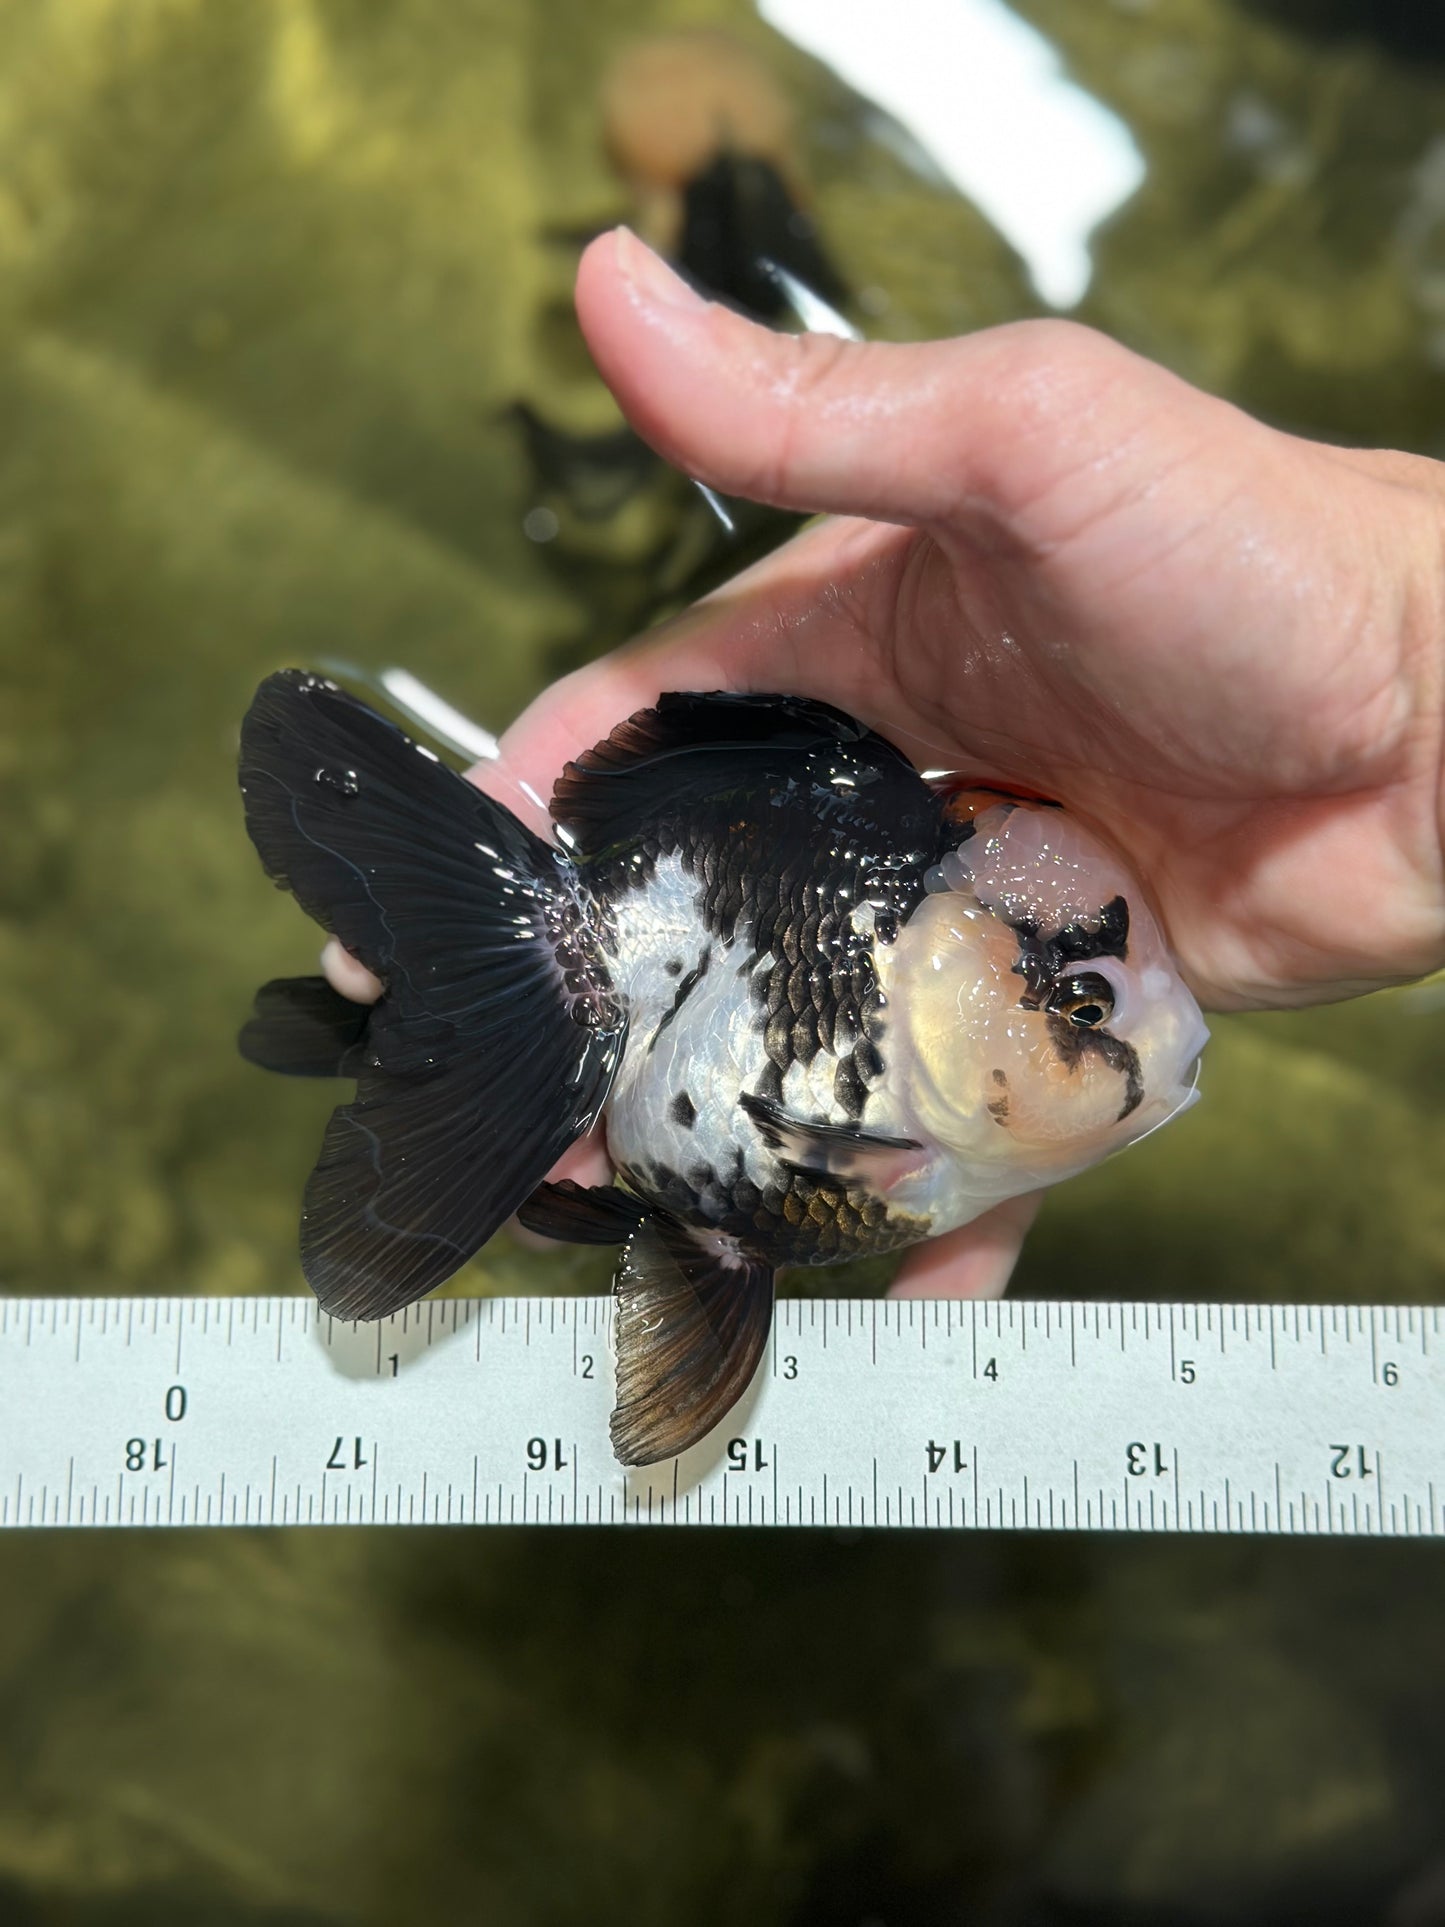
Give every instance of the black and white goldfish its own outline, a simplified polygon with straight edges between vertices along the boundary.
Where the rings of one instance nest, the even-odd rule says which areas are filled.
[[[743,1394],[765,1350],[777,1269],[889,1251],[963,1225],[997,1202],[1072,1174],[1152,1129],[1188,1104],[1206,1030],[1137,883],[1104,844],[1061,809],[986,795],[965,803],[931,786],[892,744],[830,706],[793,696],[666,694],[566,767],[551,798],[558,842],[549,843],[375,712],[325,679],[293,670],[263,683],[243,724],[240,775],[248,827],[268,873],[383,982],[377,1004],[351,1004],[318,978],[275,981],[262,989],[241,1046],[251,1060],[288,1073],[355,1077],[356,1096],[333,1113],[301,1213],[302,1265],[324,1308],[348,1319],[384,1317],[439,1286],[513,1214],[553,1238],[617,1245],[613,1446],[623,1463],[650,1463],[685,1450]],[[544,1182],[564,1150],[601,1118],[618,1186]]]

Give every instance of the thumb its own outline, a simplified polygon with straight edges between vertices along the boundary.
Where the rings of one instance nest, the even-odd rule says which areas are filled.
[[[725,492],[804,512],[829,511],[918,526],[988,522],[1030,544],[1058,539],[1046,511],[1060,484],[1098,466],[1098,451],[1127,445],[1158,415],[1164,389],[1173,406],[1220,406],[1090,329],[1064,321],[1023,321],[950,341],[903,345],[774,332],[696,294],[629,230],[619,228],[591,243],[580,264],[576,295],[579,318],[594,359],[632,426],[673,465]],[[1092,506],[1072,496],[1067,512],[1074,522]]]

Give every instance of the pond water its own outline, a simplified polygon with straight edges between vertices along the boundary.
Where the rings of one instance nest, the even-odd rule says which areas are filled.
[[[742,80],[870,334],[918,339],[1041,311],[1022,258],[857,97],[737,0],[264,0],[5,0],[0,6],[0,1177],[0,1287],[16,1293],[297,1291],[296,1204],[333,1093],[261,1078],[232,1045],[256,983],[314,965],[314,931],[259,875],[234,792],[237,724],[257,680],[282,663],[402,664],[494,728],[555,674],[612,644],[784,532],[776,517],[746,517],[731,548],[694,494],[624,441],[570,316],[579,240],[624,216],[666,234],[676,208],[622,179],[602,138],[627,44],[681,26],[725,30]],[[497,1922],[1198,1923],[1445,1921],[1445,1559],[1431,1546],[1228,1541],[322,1531],[0,1539],[0,1921],[39,1924]],[[1143,184],[1098,233],[1080,316],[1271,420],[1320,436],[1445,453],[1445,42],[1431,15],[1346,0],[1018,0],[1080,87],[1118,115],[1146,163]],[[1416,990],[1328,1011],[1219,1021],[1202,1104],[1177,1127],[1052,1197],[1016,1282],[1023,1294],[1433,1303],[1445,1295],[1445,994]],[[579,1250],[533,1255],[498,1238],[455,1289],[602,1291],[607,1260]]]

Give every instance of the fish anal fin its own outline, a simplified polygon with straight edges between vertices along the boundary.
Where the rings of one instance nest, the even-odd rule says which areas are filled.
[[[766,1144],[777,1153],[785,1168],[808,1175],[825,1175],[881,1190],[914,1164],[923,1146],[912,1138],[873,1132],[851,1124],[813,1123],[793,1117],[774,1101],[745,1092],[738,1101]]]
[[[774,1278],[771,1266],[716,1234],[691,1231],[666,1215],[648,1217],[626,1244],[615,1282],[616,1316],[617,1401],[610,1424],[615,1454],[623,1465],[648,1465],[679,1455],[710,1432],[746,1392],[766,1348],[772,1317]]]

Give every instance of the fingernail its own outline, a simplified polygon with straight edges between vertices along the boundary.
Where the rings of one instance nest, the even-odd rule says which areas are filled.
[[[615,230],[615,259],[622,274],[633,289],[646,300],[676,311],[697,313],[709,305],[649,247],[625,226]]]

